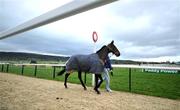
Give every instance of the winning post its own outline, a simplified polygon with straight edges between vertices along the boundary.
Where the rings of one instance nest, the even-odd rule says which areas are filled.
[[[92,37],[94,44],[93,53],[97,52],[96,51],[96,43],[98,39],[98,36],[95,30],[92,35]],[[96,85],[95,84],[95,76],[96,75],[92,74],[92,86]]]

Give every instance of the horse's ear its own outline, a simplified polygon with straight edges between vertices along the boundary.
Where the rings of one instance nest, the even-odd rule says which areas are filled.
[[[115,43],[114,42],[114,40],[112,40],[111,44]]]

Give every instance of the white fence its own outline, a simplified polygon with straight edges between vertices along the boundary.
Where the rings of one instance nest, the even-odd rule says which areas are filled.
[[[128,82],[129,80],[129,91],[131,91],[131,71],[132,73],[131,69],[135,68],[142,69],[155,69],[170,70],[177,70],[178,72],[180,71],[180,67],[168,67],[158,66],[160,67],[156,66],[152,66],[138,65],[112,65],[112,67],[117,68],[128,68],[129,77]],[[55,78],[56,74],[56,67],[62,67],[66,65],[64,64],[12,64],[16,66],[20,66],[22,67],[21,72],[22,76],[24,72],[24,67],[27,66],[32,66],[36,67],[34,69],[34,76],[36,76],[37,72],[37,67],[40,66],[48,66],[53,67],[53,71],[52,75],[53,73],[53,78]],[[2,63],[0,64],[1,66],[1,70],[3,73],[4,69],[6,73],[7,72],[9,71],[9,65],[11,64],[6,63]],[[85,72],[84,81],[86,84],[86,74]],[[4,65],[6,65],[6,71],[4,66]]]
[[[134,68],[147,69],[157,69],[170,70],[180,70],[180,67],[164,66],[154,66],[150,65],[152,66],[144,65],[111,65],[114,67],[128,68]]]
[[[71,2],[53,10],[46,13],[30,20],[15,27],[7,30],[0,33],[0,40],[5,38],[10,37],[17,34],[33,29],[39,27],[56,21],[59,20],[75,15],[79,13],[81,13],[92,9],[95,8],[105,5],[118,0],[85,0],[77,1],[79,0],[75,0]]]

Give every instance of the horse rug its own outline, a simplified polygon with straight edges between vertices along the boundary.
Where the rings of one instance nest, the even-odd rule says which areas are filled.
[[[96,53],[92,53],[94,54],[84,55],[74,55],[70,57],[66,64],[66,69],[67,73],[69,71],[78,71],[87,72],[95,74],[101,74],[104,70],[104,66],[99,57]]]

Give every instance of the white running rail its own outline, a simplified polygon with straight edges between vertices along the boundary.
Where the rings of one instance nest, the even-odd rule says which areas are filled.
[[[0,33],[0,40],[5,38],[10,37],[14,35],[19,34],[26,31],[42,26],[52,22],[66,18],[89,10],[95,8],[105,5],[118,0],[75,0],[71,2],[53,10],[41,15],[26,22],[15,27],[4,31]]]

